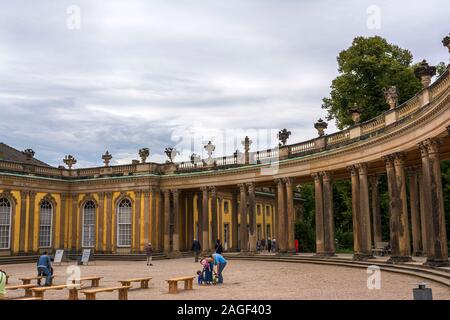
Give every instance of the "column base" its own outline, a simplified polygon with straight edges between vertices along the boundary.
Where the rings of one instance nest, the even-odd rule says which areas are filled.
[[[354,253],[353,258],[354,261],[363,261],[371,259],[375,259],[375,258],[372,254],[362,253]]]
[[[179,251],[171,251],[173,252],[168,252],[167,254],[170,259],[172,259],[181,258],[182,256],[181,252]]]
[[[319,252],[321,253],[317,253],[312,257],[319,258],[324,258],[334,257],[338,256],[334,253],[336,252]]]
[[[448,261],[443,260],[431,259],[427,259],[427,261],[422,265],[433,267],[446,267],[450,266],[450,262],[447,260]]]
[[[387,261],[387,263],[391,264],[395,264],[408,262],[412,262],[414,261],[411,256],[391,256]]]
[[[421,251],[417,251],[416,253],[415,251],[413,255],[417,257],[423,256],[423,253]]]

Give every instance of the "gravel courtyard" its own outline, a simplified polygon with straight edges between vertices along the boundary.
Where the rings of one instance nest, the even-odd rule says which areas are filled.
[[[179,294],[173,295],[168,294],[168,286],[165,280],[177,276],[195,275],[200,268],[199,264],[193,262],[193,258],[182,258],[184,259],[154,261],[154,266],[148,268],[145,262],[114,262],[98,261],[88,266],[81,266],[81,276],[104,276],[100,283],[101,287],[114,286],[119,285],[117,281],[131,278],[148,276],[153,278],[150,283],[150,288],[145,290],[134,289],[129,292],[129,300],[164,300],[169,299],[192,300],[200,300],[217,299],[221,300],[240,299],[298,299],[302,300],[317,299],[333,300],[338,299],[353,299],[372,300],[381,299],[394,300],[412,299],[412,289],[423,279],[409,276],[386,272],[381,272],[381,290],[368,290],[367,285],[368,273],[363,269],[296,263],[245,261],[230,260],[224,272],[224,279],[225,283],[221,286],[198,286],[195,281],[193,291],[182,291],[183,283],[179,283]],[[23,276],[31,276],[35,274],[35,264],[21,264],[1,266],[11,277],[10,284],[20,284],[19,278]],[[450,289],[442,285],[425,280],[433,291],[433,298],[450,300]],[[68,263],[61,266],[54,266],[56,276],[54,284],[65,284]],[[45,294],[45,300],[67,299],[68,295],[67,289],[60,291],[50,291]],[[97,294],[97,299],[117,299],[117,292]],[[23,295],[23,290],[7,292],[7,297],[17,297]],[[80,299],[84,299],[84,295],[80,293]]]

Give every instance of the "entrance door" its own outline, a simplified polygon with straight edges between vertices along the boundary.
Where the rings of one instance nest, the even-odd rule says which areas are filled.
[[[272,238],[271,233],[271,228],[269,224],[267,225],[266,226],[266,231],[267,239],[271,239]]]
[[[224,226],[224,250],[226,251],[228,250],[230,238],[229,233],[230,228],[228,223],[225,223]]]

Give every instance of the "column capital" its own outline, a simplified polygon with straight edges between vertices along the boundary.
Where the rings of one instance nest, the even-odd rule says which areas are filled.
[[[320,172],[315,172],[311,174],[311,177],[316,181],[321,179],[322,175],[322,173]]]
[[[161,192],[166,196],[170,196],[170,194],[171,190],[169,189],[162,189]]]
[[[278,187],[282,187],[283,183],[283,178],[277,178],[273,181],[277,184]]]
[[[203,186],[201,187],[200,188],[200,189],[203,193],[208,191],[208,187],[207,186]]]
[[[141,197],[143,192],[142,190],[135,190],[133,191],[136,197]]]
[[[251,182],[246,184],[248,188],[248,192],[253,193],[255,190],[255,186],[254,182]]]
[[[171,191],[175,199],[178,198],[179,198],[180,194],[180,193],[179,189],[172,189]]]
[[[349,170],[352,176],[354,176],[358,175],[358,169],[356,165],[350,165],[352,166],[348,166],[347,169],[348,170]]]
[[[151,190],[153,189],[147,189],[149,190],[144,190],[143,193],[144,199],[148,199],[153,191]]]
[[[328,182],[332,180],[332,177],[331,172],[327,171],[323,171],[325,172],[322,172],[323,181],[326,182],[324,181]]]
[[[387,167],[393,166],[394,161],[394,157],[391,153],[390,155],[383,156],[382,159]]]
[[[73,201],[76,201],[78,198],[78,194],[74,193],[73,193],[70,195]],[[31,197],[31,194],[30,195]]]
[[[406,159],[406,154],[402,152],[398,152],[393,154],[394,158],[394,164],[397,165],[404,165],[404,163]]]
[[[216,196],[217,194],[217,190],[215,186],[209,186],[208,188],[210,193],[212,194],[210,195]]]
[[[245,192],[246,188],[246,187],[245,183],[240,183],[237,185],[241,192]]]
[[[283,177],[283,181],[287,186],[291,186],[293,182],[293,178],[289,177],[285,177],[284,179]]]
[[[429,155],[438,153],[439,151],[439,147],[441,143],[441,141],[437,139],[428,139],[423,142],[425,146],[427,149]]]
[[[105,197],[105,192],[97,192],[97,196],[99,197],[99,201],[103,201],[104,195]]]
[[[26,190],[23,190],[20,192],[21,196],[22,199],[27,197],[29,195],[30,191]]]
[[[424,142],[420,142],[418,145],[419,150],[421,154],[421,157],[424,158],[428,157],[428,149]]]
[[[360,175],[361,174],[367,175],[368,166],[367,163],[359,163],[355,165],[355,167],[358,171]]]
[[[105,192],[106,197],[108,200],[112,198],[112,194],[114,193],[111,192]]]

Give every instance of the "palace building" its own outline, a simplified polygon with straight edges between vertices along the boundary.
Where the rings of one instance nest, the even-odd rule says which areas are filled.
[[[386,101],[392,108],[375,118],[361,123],[355,109],[353,125],[337,133],[325,134],[327,124],[320,119],[315,125],[319,135],[308,141],[286,145],[288,135],[286,130],[280,132],[280,146],[269,150],[251,151],[248,137],[242,151],[226,157],[199,159],[194,158],[189,162],[174,162],[171,157],[172,149],[165,149],[170,161],[163,163],[148,162],[148,149],[139,150],[141,160],[127,165],[110,165],[111,156],[108,152],[103,155],[104,165],[96,168],[73,168],[77,160],[71,155],[64,159],[65,167],[52,167],[36,159],[33,150],[19,151],[0,143],[0,255],[21,255],[61,249],[77,252],[84,248],[92,248],[96,253],[141,253],[149,240],[158,250],[173,256],[190,249],[194,237],[199,239],[205,252],[212,249],[216,239],[222,239],[227,250],[255,251],[257,239],[277,238],[279,253],[295,252],[294,223],[302,213],[301,184],[313,181],[315,188],[315,215],[317,256],[327,256],[335,254],[333,195],[333,181],[348,179],[352,184],[354,258],[363,260],[371,257],[374,242],[381,241],[380,212],[378,197],[378,179],[380,175],[387,175],[389,195],[391,262],[410,261],[413,254],[425,254],[429,265],[444,265],[448,263],[448,254],[444,202],[439,161],[450,159],[450,80],[449,69],[431,84],[436,69],[423,61],[416,74],[422,80],[423,88],[407,102],[397,106],[395,86],[386,91]]]

